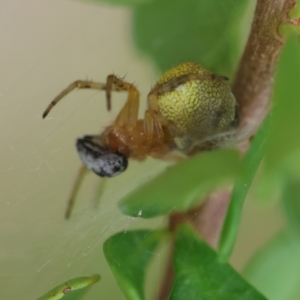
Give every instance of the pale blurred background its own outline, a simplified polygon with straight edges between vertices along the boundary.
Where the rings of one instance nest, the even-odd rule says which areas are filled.
[[[119,290],[103,257],[102,248],[103,241],[113,233],[135,227],[161,228],[164,224],[164,219],[155,219],[150,221],[138,220],[124,216],[116,209],[116,202],[127,192],[164,169],[166,163],[151,160],[141,163],[131,162],[128,170],[124,175],[108,181],[103,197],[97,209],[90,207],[100,179],[91,174],[86,178],[71,220],[67,221],[63,218],[66,202],[80,163],[74,145],[76,137],[99,132],[112,121],[123,104],[126,95],[113,95],[113,109],[109,114],[106,110],[104,94],[96,91],[75,91],[55,107],[45,121],[41,118],[43,111],[53,98],[70,83],[77,79],[90,79],[103,82],[108,74],[114,73],[136,84],[140,90],[143,110],[147,93],[159,75],[149,59],[134,49],[131,34],[131,11],[125,8],[76,1],[58,0],[0,0],[0,155],[1,200],[0,205],[0,283],[1,299],[35,299],[56,285],[74,277],[100,273],[103,279],[91,290],[88,299],[124,299]],[[276,207],[257,205],[249,203],[246,207],[239,239],[233,259],[234,266],[240,270],[256,248],[281,227],[282,222]],[[157,252],[156,263],[163,269],[163,255]],[[154,295],[158,279],[153,289],[149,288],[149,299]]]

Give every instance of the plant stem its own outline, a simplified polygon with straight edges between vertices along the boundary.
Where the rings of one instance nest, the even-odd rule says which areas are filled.
[[[245,135],[245,130],[248,137],[254,134],[264,119],[270,108],[270,100],[272,95],[273,79],[278,59],[285,42],[286,38],[279,33],[279,25],[292,23],[289,17],[289,13],[296,5],[296,0],[258,0],[255,11],[251,30],[249,38],[238,68],[232,90],[239,104],[240,118],[240,135]]]

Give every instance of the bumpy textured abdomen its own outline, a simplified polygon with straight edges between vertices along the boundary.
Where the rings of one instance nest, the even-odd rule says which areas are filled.
[[[236,101],[225,78],[224,77],[215,75],[206,69],[194,63],[184,63],[166,72],[158,81],[156,85],[167,84],[172,80],[179,78],[186,74],[186,82],[179,84],[176,88],[172,87],[169,91],[158,96],[159,112],[168,120],[175,124],[181,133],[174,137],[175,142],[178,149],[187,152],[192,151],[196,147],[201,148],[201,143],[205,143],[204,141],[214,140],[226,132],[232,130],[237,122]],[[189,75],[199,75],[199,79]]]

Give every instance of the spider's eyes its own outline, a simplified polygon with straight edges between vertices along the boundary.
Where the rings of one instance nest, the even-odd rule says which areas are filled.
[[[99,144],[93,142],[91,137],[86,136],[81,139],[77,139],[76,147],[79,155],[82,161],[86,166],[87,168],[91,170],[96,174],[101,177],[112,177],[120,174],[127,168],[128,162],[127,158],[122,154],[118,152],[113,152],[107,149],[102,148]]]

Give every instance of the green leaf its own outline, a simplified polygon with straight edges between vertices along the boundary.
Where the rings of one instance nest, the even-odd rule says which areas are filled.
[[[241,24],[245,19],[245,14],[249,1],[245,0],[234,1],[228,0],[163,0],[155,0],[135,7],[133,17],[133,34],[136,46],[153,59],[160,71],[165,71],[178,64],[187,61],[194,61],[213,71],[222,75],[232,76],[233,74],[242,50],[242,42],[247,36],[244,32],[248,30]],[[249,17],[249,26],[251,21]]]
[[[118,205],[122,212],[130,216],[148,218],[169,213],[173,210],[182,211],[189,209],[192,205],[201,201],[205,195],[222,183],[228,183],[240,173],[241,167],[239,157],[237,152],[232,150],[220,150],[205,153],[201,153],[178,164],[169,168],[163,173],[130,193],[121,200]]]
[[[169,300],[180,300],[184,299],[195,300],[251,300],[266,300],[266,298],[258,292],[249,284],[227,263],[220,263],[217,255],[204,241],[200,240],[194,231],[186,225],[180,227],[176,237],[175,244],[174,262],[175,274],[174,283]]]
[[[48,293],[38,298],[37,300],[56,300],[61,299],[68,300],[66,299],[73,300],[78,300],[83,299],[83,297],[86,293],[87,291],[90,287],[92,285],[100,280],[100,275],[97,274],[92,276],[86,277],[79,277],[69,280],[62,284],[49,291]]]
[[[300,86],[299,82],[300,74],[300,44],[297,35],[291,35],[288,38],[280,59],[275,83],[274,98],[273,123],[272,130],[269,137],[267,147],[266,164],[269,169],[279,165],[282,161],[285,158],[300,146],[299,134],[300,128],[300,120],[299,116],[300,108],[300,103],[299,99],[300,91]]]
[[[120,288],[127,299],[136,300],[140,300],[145,299],[143,289],[145,274],[146,269],[150,260],[154,254],[155,250],[162,238],[166,236],[166,231],[157,231],[139,230],[137,231],[130,231],[118,233],[111,237],[105,242],[103,247],[105,256]]]
[[[265,154],[266,135],[269,131],[270,116],[268,117],[252,142],[248,151],[243,160],[244,172],[236,181],[233,189],[231,199],[225,219],[221,234],[219,245],[219,251],[221,260],[226,261],[228,260],[233,250],[237,235],[241,217],[243,205],[257,170]]]
[[[279,235],[257,253],[248,265],[243,273],[245,278],[268,297],[273,300],[284,300],[299,299],[300,289],[299,281],[300,283],[300,245],[299,238],[288,232],[286,232]]]

